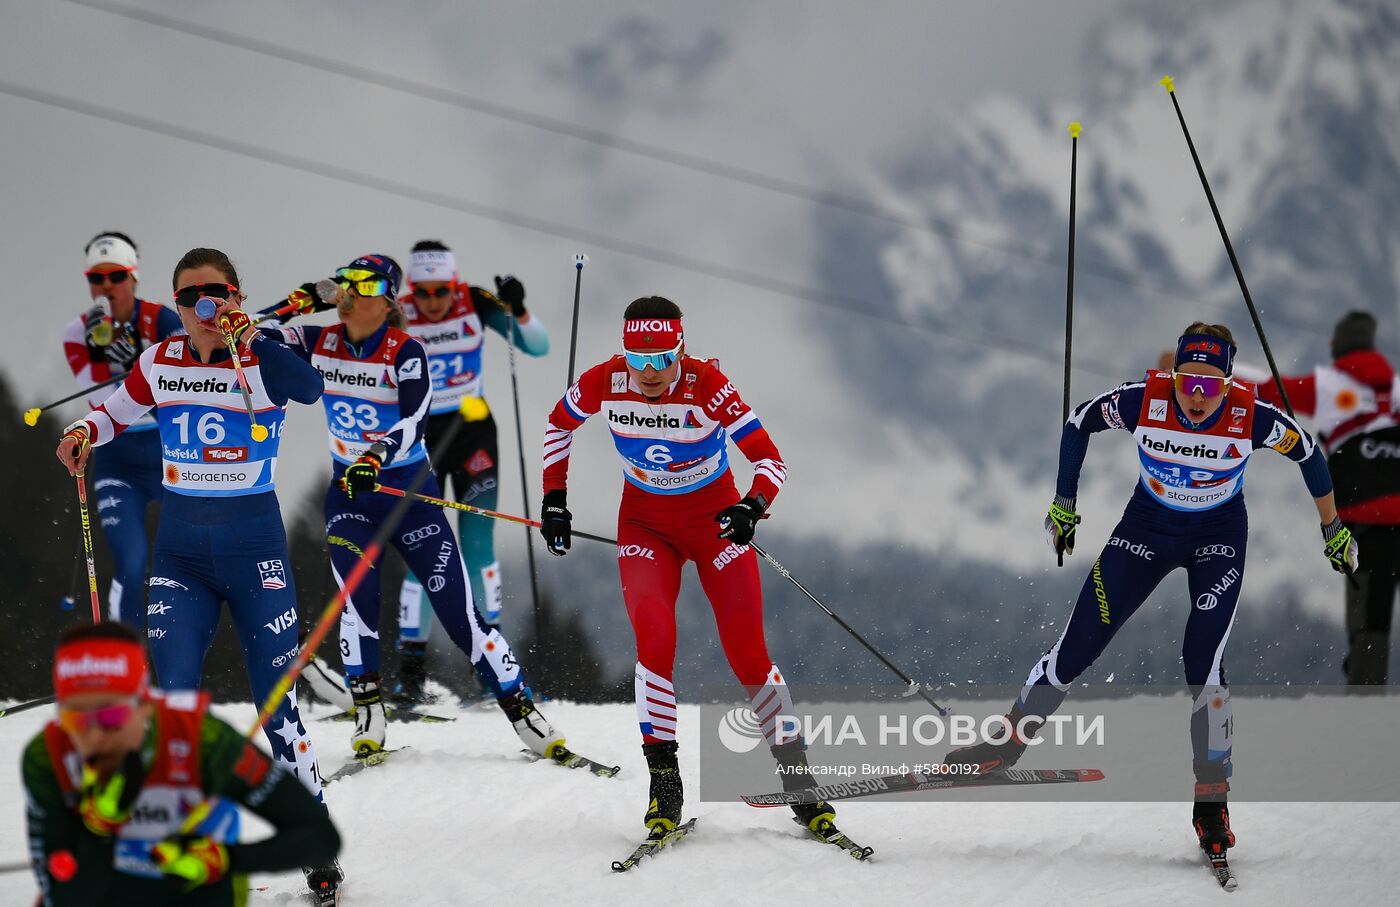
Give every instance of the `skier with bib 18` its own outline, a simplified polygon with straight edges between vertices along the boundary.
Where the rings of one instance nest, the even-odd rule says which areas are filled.
[[[183,329],[179,317],[170,307],[137,297],[138,255],[135,242],[123,232],[107,231],[94,236],[86,247],[86,277],[93,306],[66,326],[63,337],[64,353],[79,386],[87,387],[130,372],[142,351]],[[155,419],[146,415],[94,457],[91,472],[101,528],[111,550],[114,566],[108,601],[108,614],[139,632],[145,628],[148,545],[145,521],[148,504],[162,501],[160,438]],[[117,390],[109,386],[94,390],[86,399],[94,409]]]
[[[513,276],[495,277],[496,293],[459,279],[454,253],[440,241],[422,240],[413,246],[408,263],[407,291],[398,301],[406,320],[405,331],[421,343],[427,354],[433,395],[424,435],[445,492],[450,484],[456,501],[492,511],[497,507],[499,472],[496,422],[484,398],[482,364],[487,328],[494,330],[523,352],[536,358],[549,352],[549,337],[539,317],[525,308],[523,283]],[[419,578],[410,573],[403,581],[400,596],[400,673],[392,698],[409,703],[424,701],[427,644],[433,614]],[[494,552],[494,520],[461,512],[458,521],[459,539],[473,595],[490,627],[500,623],[502,600],[500,567]],[[439,448],[449,426],[468,418],[446,450]]]
[[[1191,602],[1182,652],[1187,682],[1193,697],[1190,730],[1196,784],[1193,824],[1203,851],[1219,860],[1234,842],[1227,807],[1231,761],[1233,720],[1223,660],[1242,585],[1248,534],[1242,477],[1251,452],[1268,447],[1298,463],[1320,518],[1325,555],[1334,569],[1346,573],[1357,565],[1357,545],[1337,515],[1324,454],[1290,417],[1231,382],[1236,347],[1228,327],[1195,322],[1178,339],[1172,372],[1150,372],[1143,381],[1124,384],[1077,407],[1063,429],[1056,495],[1045,521],[1048,541],[1057,552],[1071,554],[1080,517],[1074,510],[1078,481],[1091,434],[1111,429],[1130,431],[1137,441],[1141,479],[1110,539],[1095,562],[1059,640],[1034,665],[1022,691],[996,737],[949,753],[946,762],[991,772],[1013,766],[1046,719],[1059,707],[1073,682],[1099,657],[1113,637],[1167,574],[1180,567],[1187,570]]]
[[[387,255],[365,255],[337,271],[339,323],[327,327],[309,326],[282,329],[282,336],[321,373],[333,471],[325,502],[326,530],[333,571],[341,586],[398,500],[380,488],[406,489],[429,456],[423,436],[433,390],[423,346],[402,329],[402,315],[395,303],[402,275],[398,264]],[[475,608],[461,555],[441,508],[416,500],[396,530],[392,543],[424,583],[440,621],[457,647],[469,657],[483,685],[489,689],[524,744],[538,756],[561,762],[571,756],[561,736],[536,708],[508,642],[498,630],[486,626]],[[385,749],[386,714],[380,688],[380,586],[377,573],[347,597],[341,619],[341,651],[357,720],[350,746],[361,756]],[[439,493],[436,479],[430,477],[421,492],[432,497]]]
[[[644,821],[653,839],[673,832],[682,817],[683,794],[677,756],[677,709],[672,677],[676,644],[675,608],[684,562],[693,561],[715,614],[720,640],[731,668],[751,698],[754,713],[781,769],[785,787],[811,787],[803,741],[782,724],[794,712],[790,691],[766,649],[757,558],[747,543],[784,482],[787,469],[767,432],[715,361],[686,356],[679,306],[667,298],[652,296],[634,300],[624,312],[623,353],[585,371],[551,411],[544,441],[542,532],[550,553],[563,556],[571,545],[571,516],[566,506],[569,459],[574,432],[592,415],[603,413],[622,461],[625,481],[618,525],[618,559],[624,600],[636,640],[635,701],[652,788]],[[834,826],[834,809],[825,801],[792,807],[800,822],[814,835],[842,846],[847,839]],[[740,499],[728,461],[727,442],[731,438],[754,466],[753,481],[746,495]]]

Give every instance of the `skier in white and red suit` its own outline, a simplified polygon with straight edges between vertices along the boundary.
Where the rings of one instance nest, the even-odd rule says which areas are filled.
[[[791,697],[779,668],[771,662],[765,642],[757,558],[747,543],[783,484],[787,470],[770,435],[714,361],[686,356],[679,307],[667,298],[653,296],[635,299],[624,313],[623,352],[585,371],[550,413],[544,444],[542,531],[551,554],[564,555],[570,546],[571,516],[565,503],[572,435],[591,415],[604,414],[623,465],[625,482],[618,524],[618,558],[623,595],[636,640],[635,696],[645,756],[650,767],[651,799],[644,820],[652,835],[671,831],[681,819],[682,787],[677,764],[676,701],[672,679],[676,645],[675,609],[684,562],[693,561],[716,618],[720,641],[733,671],[751,698],[754,714],[783,771],[784,785],[811,786],[802,741],[783,718],[793,713]],[[834,810],[824,802],[793,807],[801,822],[821,837],[835,836]],[[731,438],[754,466],[753,482],[741,499],[728,464],[727,441]]]

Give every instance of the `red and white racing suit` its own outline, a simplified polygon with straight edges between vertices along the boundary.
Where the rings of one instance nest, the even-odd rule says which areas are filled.
[[[551,412],[544,442],[544,492],[566,488],[573,433],[593,414],[604,414],[623,464],[625,483],[618,525],[618,560],[624,599],[637,643],[635,690],[640,729],[646,744],[676,739],[676,702],[672,678],[676,645],[675,609],[684,562],[693,561],[716,618],[720,641],[733,672],[747,690],[765,737],[772,743],[778,716],[793,712],[783,676],[769,658],[764,637],[761,588],[754,551],[718,537],[717,514],[740,500],[728,462],[727,441],[731,437],[755,468],[749,496],[771,504],[787,473],[777,448],[758,419],[714,361],[684,357],[676,380],[659,400],[648,400],[631,380],[623,357],[619,355],[584,372]]]

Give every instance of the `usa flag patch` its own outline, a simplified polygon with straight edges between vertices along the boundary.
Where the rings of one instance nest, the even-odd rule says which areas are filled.
[[[262,589],[279,590],[286,588],[286,573],[281,559],[258,562],[258,567],[261,579]]]

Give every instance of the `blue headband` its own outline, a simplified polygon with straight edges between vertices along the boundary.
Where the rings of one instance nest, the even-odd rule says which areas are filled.
[[[1237,350],[1235,346],[1222,338],[1203,334],[1186,334],[1179,338],[1175,355],[1174,368],[1186,363],[1200,363],[1217,367],[1227,376],[1232,374],[1233,359]]]

